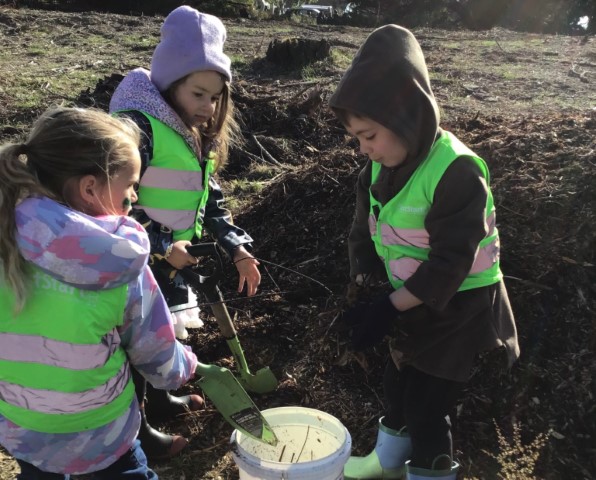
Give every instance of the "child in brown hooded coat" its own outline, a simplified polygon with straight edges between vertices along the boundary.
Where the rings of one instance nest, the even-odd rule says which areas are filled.
[[[405,473],[410,480],[429,478],[456,479],[458,465],[454,460],[449,416],[470,375],[476,357],[479,353],[503,346],[510,366],[519,356],[516,329],[499,264],[499,241],[487,164],[453,135],[439,127],[439,110],[431,89],[427,68],[420,45],[410,31],[395,25],[387,25],[374,31],[361,47],[330,100],[330,106],[348,131],[360,142],[360,151],[369,157],[358,179],[356,214],[349,237],[350,274],[353,280],[361,283],[380,270],[388,277],[392,290],[369,305],[355,307],[342,317],[352,328],[352,344],[357,351],[373,345],[391,335],[391,359],[387,364],[383,382],[388,410],[380,420],[376,449],[365,457],[350,457],[344,472],[347,479],[402,478]]]

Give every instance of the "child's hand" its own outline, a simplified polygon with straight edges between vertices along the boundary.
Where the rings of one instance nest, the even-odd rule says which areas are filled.
[[[178,270],[188,266],[195,265],[198,263],[198,260],[187,252],[186,247],[187,245],[191,245],[191,242],[185,240],[181,240],[174,243],[170,255],[165,259],[168,263]]]
[[[347,325],[351,326],[352,330],[351,340],[353,349],[359,351],[374,345],[382,340],[391,331],[392,327],[397,321],[400,312],[395,308],[388,295],[387,295],[369,305],[359,305],[347,311],[342,317],[342,321]]]
[[[246,283],[247,295],[252,296],[255,294],[260,283],[261,277],[258,267],[259,263],[244,247],[240,246],[234,252],[234,256],[233,260],[239,273],[239,278],[238,293],[242,292]]]

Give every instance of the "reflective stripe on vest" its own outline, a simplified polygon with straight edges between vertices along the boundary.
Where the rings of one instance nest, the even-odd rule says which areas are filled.
[[[436,142],[428,156],[418,168],[401,191],[383,207],[370,192],[370,205],[369,228],[377,253],[384,262],[388,276],[394,288],[400,288],[416,271],[422,262],[428,260],[430,249],[430,236],[424,225],[425,218],[431,206],[436,186],[449,165],[460,156],[466,156],[472,159],[480,169],[489,184],[489,173],[485,162],[471,151],[449,132],[444,132],[440,139]],[[489,188],[487,201],[485,222],[488,233],[480,243],[470,272],[458,290],[461,291],[497,283],[502,277],[499,265],[499,240],[492,194]],[[382,165],[373,162],[371,184],[375,183]],[[379,212],[376,219],[375,211]]]
[[[144,210],[151,219],[173,230],[174,240],[190,240],[195,236],[201,238],[206,204],[208,196],[208,187],[209,176],[214,172],[215,160],[213,152],[208,156],[203,169],[193,151],[182,137],[170,127],[150,115],[143,113],[150,122],[153,136],[153,157],[141,179],[139,187],[139,199],[136,207]]]
[[[24,309],[17,315],[12,315],[15,297],[5,284],[0,285],[0,414],[21,427],[45,433],[68,433],[93,429],[107,424],[118,418],[129,408],[135,393],[126,354],[121,347],[117,327],[122,324],[127,297],[127,284],[110,290],[91,291],[78,289],[60,282],[34,267],[31,291]]]

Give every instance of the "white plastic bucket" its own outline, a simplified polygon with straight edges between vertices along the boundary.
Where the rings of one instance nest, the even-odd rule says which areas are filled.
[[[261,411],[278,438],[278,444],[274,447],[251,438],[236,430],[232,433],[231,440],[233,458],[238,466],[241,480],[343,480],[343,468],[351,453],[351,437],[348,431],[340,421],[331,415],[318,410],[300,407],[279,407]]]

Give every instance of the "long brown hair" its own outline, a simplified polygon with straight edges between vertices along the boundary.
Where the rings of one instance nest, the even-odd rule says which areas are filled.
[[[71,180],[87,175],[94,175],[98,180],[107,184],[118,171],[129,164],[131,155],[138,147],[140,139],[139,129],[133,122],[115,118],[99,110],[61,107],[57,107],[47,111],[36,121],[26,142],[21,144],[11,143],[0,147],[0,232],[0,260],[3,277],[15,295],[17,312],[26,302],[27,261],[20,255],[16,242],[15,208],[22,199],[36,195],[46,196],[81,211],[80,199],[70,186]]]

